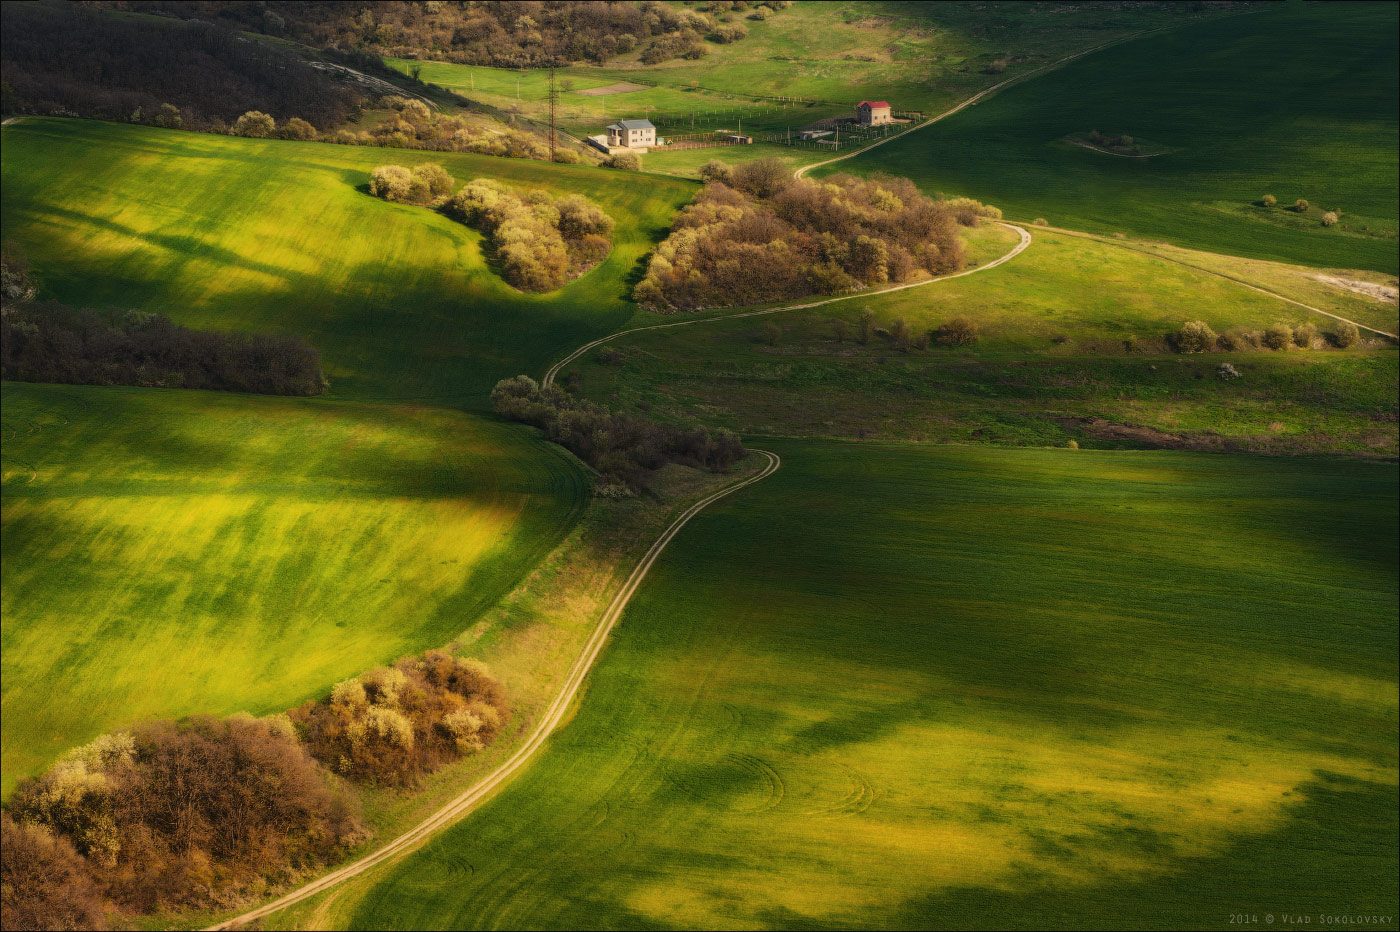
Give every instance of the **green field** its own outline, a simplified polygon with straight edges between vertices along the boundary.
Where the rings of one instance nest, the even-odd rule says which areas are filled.
[[[707,44],[707,56],[697,61],[678,59],[647,66],[638,61],[645,45],[602,66],[578,65],[559,70],[559,125],[580,136],[595,135],[616,118],[652,118],[663,135],[723,129],[782,134],[828,116],[850,116],[857,101],[871,97],[891,100],[896,109],[937,113],[993,84],[1023,74],[1071,54],[1141,30],[1188,22],[1199,12],[1182,7],[1116,7],[1089,5],[1072,8],[1017,3],[955,4],[858,2],[796,4],[759,23],[733,13],[750,31],[746,39],[729,45]],[[406,73],[420,68],[421,79],[495,107],[517,111],[538,120],[547,118],[548,73],[542,69],[518,70],[390,58],[385,63]],[[718,154],[709,150],[655,151],[647,159],[647,170],[693,176],[699,165]],[[735,148],[728,157],[746,159],[776,155],[804,164],[831,156],[822,146],[771,146]],[[604,96],[581,93],[615,84],[640,82],[642,88]],[[988,72],[994,61],[1004,62],[1005,71]]]
[[[671,545],[628,610],[573,720],[528,771],[483,810],[414,855],[324,905],[316,920],[339,928],[1228,928],[1231,912],[1396,913],[1396,470],[1393,464],[1181,454],[856,446],[793,441],[772,444],[785,461],[778,474],[702,515]]]
[[[1395,386],[1400,366],[1393,344],[1377,339],[1351,350],[1252,351],[1183,356],[1172,353],[1166,336],[1188,319],[1204,319],[1219,332],[1258,331],[1276,322],[1313,323],[1325,334],[1335,322],[1193,266],[1197,263],[1298,294],[1301,299],[1395,333],[1395,307],[1313,280],[1297,268],[1177,250],[1154,256],[1146,245],[1094,240],[1033,228],[1030,248],[995,269],[927,286],[762,317],[712,321],[621,336],[610,344],[616,356],[587,355],[571,366],[588,397],[673,420],[705,422],[753,435],[812,436],[1044,445],[1140,443],[1280,452],[1400,454]],[[936,328],[957,314],[972,318],[981,329],[977,345],[901,352],[878,333],[865,345],[854,339],[856,318],[864,306],[873,310],[877,329],[903,318],[916,333]],[[1012,248],[1016,234],[990,224],[967,232],[970,259],[984,263]],[[1131,438],[1084,422],[1083,418],[1146,426],[1170,436]],[[1235,365],[1243,377],[1226,383],[1215,375],[1222,361]],[[851,336],[839,342],[832,326],[835,317],[849,322]],[[764,327],[780,328],[777,343],[770,345]]]
[[[689,182],[588,168],[467,155],[241,139],[75,120],[29,118],[3,129],[3,237],[23,249],[41,281],[42,294],[78,306],[135,308],[163,313],[188,326],[302,334],[322,352],[335,396],[360,400],[424,401],[479,407],[496,379],[536,370],[581,343],[607,332],[632,315],[629,278],[694,190]],[[480,234],[427,209],[379,201],[365,192],[371,168],[389,162],[408,165],[439,161],[461,181],[485,175],[516,186],[587,194],[616,220],[613,252],[598,268],[554,293],[527,296],[507,286],[482,257]]]
[[[1170,30],[1110,48],[1008,88],[947,120],[839,165],[842,170],[887,171],[912,177],[926,189],[976,196],[1026,220],[1039,216],[1058,226],[1103,232],[1125,231],[1219,252],[1327,266],[1396,272],[1398,200],[1394,150],[1397,133],[1397,6],[1392,3],[1271,5],[1259,12]],[[1120,158],[1073,145],[1064,136],[1094,130],[1146,137],[1175,151],[1149,159]],[[1315,208],[1307,218],[1254,204],[1270,192],[1285,206],[1305,197]],[[1323,209],[1343,210],[1343,223],[1327,229],[1319,221]]]
[[[281,710],[373,665],[449,641],[489,607],[569,531],[587,489],[579,467],[531,431],[445,410],[197,392],[5,383],[3,395],[3,790],[98,733],[153,717]]]

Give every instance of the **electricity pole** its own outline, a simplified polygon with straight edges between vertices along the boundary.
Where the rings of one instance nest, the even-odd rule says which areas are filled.
[[[549,106],[550,152],[550,161],[554,161],[557,143],[556,126],[556,113],[557,93],[555,83],[555,67],[551,65],[549,71],[549,92],[548,96]]]

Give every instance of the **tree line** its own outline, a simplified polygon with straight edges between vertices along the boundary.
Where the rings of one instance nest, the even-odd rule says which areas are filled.
[[[117,0],[100,5],[184,17],[211,17],[239,29],[293,39],[316,47],[367,51],[397,57],[432,59],[509,68],[533,68],[573,62],[601,63],[641,47],[643,62],[652,63],[676,57],[698,58],[705,54],[705,40],[721,43],[736,41],[745,34],[740,17],[760,20],[790,5],[790,0],[768,0],[761,4],[715,0],[698,8],[676,7],[654,0],[639,3],[592,0],[552,0],[548,2],[403,2],[399,0],[370,0],[354,3],[248,2],[209,0],[196,4],[174,0]]]
[[[312,67],[292,52],[239,36],[227,23],[126,18],[72,4],[0,3],[0,64],[5,112],[67,115],[223,132],[241,113],[253,108],[281,119],[300,118],[323,130],[343,122],[358,109],[362,95],[357,88]]]
[[[206,716],[148,723],[132,730],[103,736],[67,754],[41,775],[21,782],[0,818],[4,854],[0,922],[4,929],[104,929],[110,917],[177,909],[225,909],[303,878],[340,858],[367,837],[352,784],[403,786],[461,756],[477,752],[498,735],[507,707],[502,688],[482,663],[431,650],[336,685],[330,695],[287,712],[258,719],[243,713],[222,720]]]
[[[552,442],[557,443],[594,468],[603,477],[594,493],[606,496],[624,496],[642,489],[649,474],[670,462],[720,473],[748,454],[737,436],[724,429],[711,432],[699,427],[689,429],[656,423],[610,410],[607,406],[590,402],[557,387],[543,388],[530,377],[522,375],[499,381],[490,395],[493,408],[502,417],[541,428]]]
[[[163,315],[138,311],[98,311],[72,308],[53,300],[5,307],[0,318],[0,350],[4,378],[15,381],[201,389],[281,395],[316,395],[328,388],[318,351],[299,336],[193,330],[176,324]]]
[[[921,273],[944,274],[960,268],[965,260],[958,225],[976,225],[982,217],[1000,217],[1000,211],[971,200],[937,201],[926,197],[907,179],[878,175],[865,179],[840,174],[820,181],[793,178],[783,161],[771,157],[731,167],[716,159],[700,169],[706,185],[677,218],[671,233],[651,257],[645,275],[634,290],[634,299],[644,307],[666,311],[761,304],[813,295],[838,294],[888,282],[906,282]]]

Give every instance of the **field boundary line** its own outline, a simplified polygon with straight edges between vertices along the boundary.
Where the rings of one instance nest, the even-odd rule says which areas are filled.
[[[1050,232],[1077,237],[1130,250],[1224,279],[1315,313],[1356,326],[1360,329],[1400,342],[1400,335],[1375,328],[1332,312],[1318,308],[1233,275],[1154,251],[1149,248],[1091,233],[1047,226],[1041,228]],[[1229,255],[1221,252],[1216,255]]]
[[[736,313],[695,318],[632,328],[615,332],[587,343],[557,362],[548,369],[541,383],[544,388],[551,387],[560,371],[585,353],[616,338],[640,332],[766,315],[787,311],[812,308],[843,301],[857,300],[928,285],[990,270],[1010,260],[1028,248],[1032,241],[1030,233],[1020,225],[996,220],[999,225],[1018,232],[1020,238],[1016,246],[1006,253],[989,263],[953,273],[875,290],[842,295],[805,303],[791,304]]]
[[[462,819],[530,762],[565,718],[582,685],[631,598],[665,547],[690,520],[716,501],[770,476],[782,465],[778,454],[753,448],[752,452],[767,458],[767,464],[755,474],[716,490],[684,510],[650,546],[601,616],[583,650],[569,670],[562,689],[547,709],[527,741],[499,766],[413,828],[368,855],[327,874],[263,906],[207,928],[206,932],[236,929],[312,897],[416,847],[438,831]]]

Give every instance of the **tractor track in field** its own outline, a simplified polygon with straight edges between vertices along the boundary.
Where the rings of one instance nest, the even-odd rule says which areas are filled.
[[[768,459],[760,472],[725,486],[686,508],[655,540],[609,604],[568,673],[561,691],[547,708],[528,739],[508,759],[416,826],[368,855],[327,874],[267,904],[213,926],[207,930],[237,929],[305,900],[415,848],[436,833],[467,815],[527,765],[565,718],[580,689],[631,598],[663,550],[687,523],[711,504],[774,473],[782,465],[779,455],[755,448],[752,452]]]
[[[838,302],[869,298],[889,293],[925,286],[990,270],[1010,260],[1028,248],[1032,241],[1030,233],[1020,225],[995,220],[1000,225],[1019,233],[1019,241],[1011,250],[991,262],[957,272],[874,290],[836,296],[808,302],[798,303],[729,314],[724,314],[643,326],[615,332],[583,345],[550,367],[541,383],[544,388],[551,387],[562,369],[589,351],[620,337],[640,332],[767,315],[788,311],[813,308]]]

